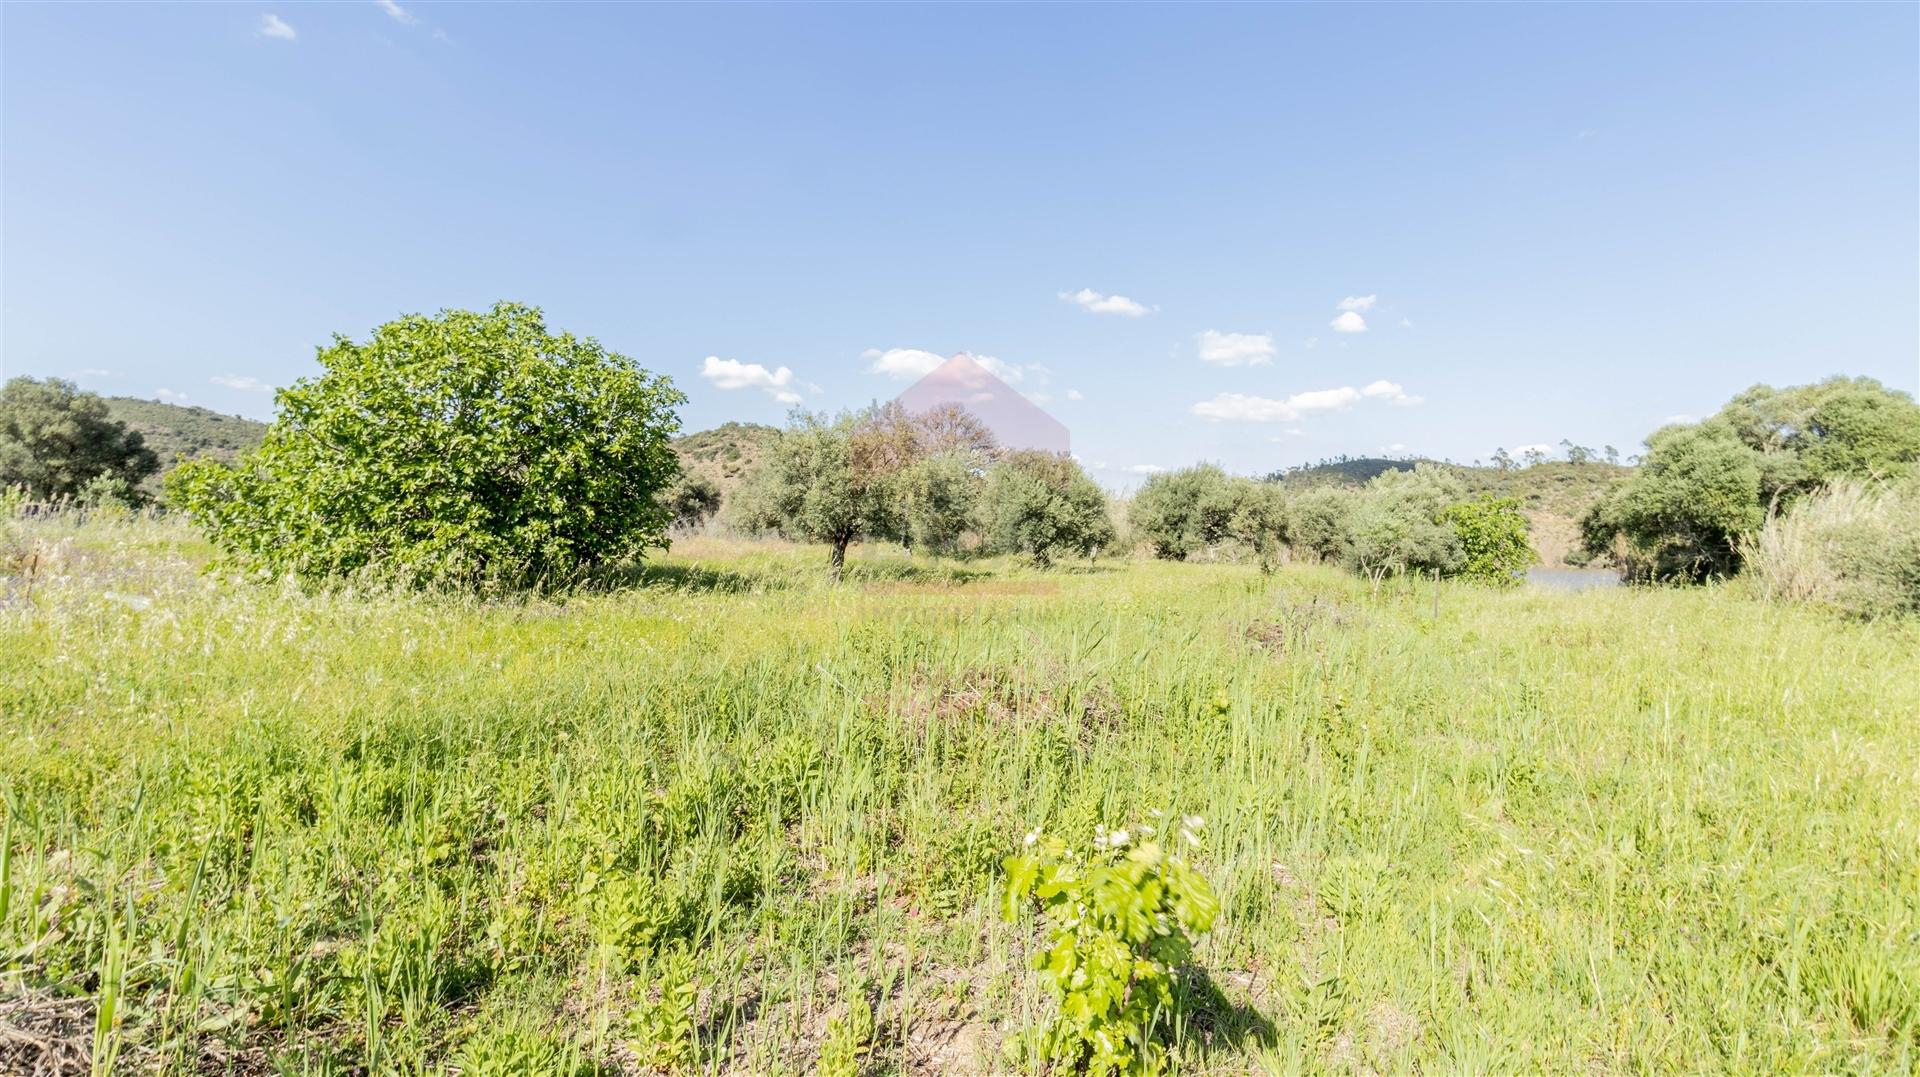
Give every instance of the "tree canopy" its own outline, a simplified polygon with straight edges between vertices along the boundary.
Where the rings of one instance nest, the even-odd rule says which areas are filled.
[[[669,444],[684,397],[673,385],[591,339],[549,332],[539,309],[503,302],[484,312],[445,310],[434,316],[409,315],[378,327],[363,344],[339,335],[317,355],[323,373],[280,392],[277,416],[261,446],[230,465],[211,460],[185,463],[169,477],[169,496],[205,527],[227,563],[249,571],[315,577],[370,572],[408,583],[465,586],[559,585],[665,544],[670,511],[661,498],[680,470]]]
[[[44,381],[18,376],[0,386],[0,488],[21,486],[34,498],[107,496],[133,500],[139,483],[159,469],[160,461],[141,436],[110,416],[107,404],[95,394],[82,392],[71,382],[53,377]]]

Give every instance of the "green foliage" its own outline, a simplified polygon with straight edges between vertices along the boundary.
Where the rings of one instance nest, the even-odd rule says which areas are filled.
[[[1271,574],[1279,567],[1282,549],[1288,538],[1288,505],[1282,488],[1276,483],[1237,479],[1233,488],[1233,507],[1226,524],[1226,533],[1252,552],[1263,573]]]
[[[701,472],[683,470],[662,498],[673,527],[685,530],[697,529],[715,516],[721,507],[722,493],[717,483]]]
[[[183,465],[168,477],[168,496],[203,526],[229,565],[253,573],[318,577],[366,573],[411,584],[465,587],[563,584],[664,545],[669,513],[657,497],[679,473],[669,442],[683,396],[667,382],[588,338],[548,333],[538,309],[503,302],[485,313],[449,310],[433,317],[410,315],[378,327],[364,345],[340,336],[317,356],[324,373],[280,392],[278,415],[261,447],[230,466],[208,459]]]
[[[1534,561],[1534,553],[1528,540],[1529,523],[1513,499],[1483,495],[1476,499],[1456,503],[1445,510],[1441,518],[1460,538],[1461,560],[1456,573],[1468,579],[1500,586],[1518,585],[1526,568]]]
[[[903,536],[912,548],[950,555],[959,552],[963,536],[973,527],[983,490],[987,460],[978,453],[952,450],[925,456],[908,466],[902,474],[899,491],[902,502]]]
[[[1352,520],[1357,496],[1347,490],[1329,485],[1319,485],[1296,494],[1288,501],[1286,511],[1286,531],[1289,543],[1295,551],[1327,563],[1338,563],[1346,560],[1351,543]]]
[[[1349,521],[1349,539],[1345,553],[1347,564],[1359,573],[1377,581],[1388,576],[1411,572],[1450,574],[1460,567],[1463,556],[1460,537],[1442,517],[1448,506],[1461,498],[1463,490],[1458,480],[1443,467],[1422,463],[1412,471],[1388,471],[1371,480],[1359,497]]]
[[[53,377],[44,381],[17,376],[0,387],[0,489],[20,485],[35,499],[74,497],[131,501],[140,482],[159,469],[159,460],[141,436],[111,416],[107,405],[97,395],[81,392],[70,382]]]
[[[798,411],[769,451],[766,461],[747,479],[740,522],[751,531],[777,531],[786,536],[829,544],[830,577],[839,580],[848,546],[856,540],[896,537],[902,529],[897,480],[914,457],[911,435],[903,432],[897,416],[880,408],[860,413],[844,413],[836,417]]]
[[[1648,438],[1649,451],[1640,470],[1590,509],[1581,522],[1584,544],[1593,555],[1611,554],[1630,578],[1648,580],[1699,580],[1732,575],[1739,568],[1739,541],[1758,527],[1763,520],[1761,455],[1741,440],[1728,422],[1711,420],[1694,426],[1668,426]]]
[[[1774,597],[1825,605],[1862,617],[1920,613],[1920,472],[1898,482],[1874,485],[1842,479],[1798,502],[1792,509],[1769,520],[1754,540],[1743,548],[1746,565],[1766,594]]]
[[[1907,394],[1886,388],[1872,378],[1838,378],[1783,390],[1760,384],[1741,393],[1715,415],[1696,425],[1666,427],[1650,436],[1642,467],[1587,512],[1581,524],[1588,553],[1612,556],[1632,579],[1699,580],[1733,575],[1742,567],[1742,550],[1769,516],[1792,505],[1796,499],[1834,479],[1894,478],[1910,472],[1920,460],[1920,407]]]
[[[586,1077],[595,1071],[578,1046],[567,1041],[528,1016],[515,1014],[476,1022],[452,1054],[448,1068],[463,1077],[529,1077],[536,1074],[554,1077]]]
[[[128,397],[104,397],[112,416],[140,434],[165,467],[184,459],[207,457],[229,460],[260,446],[269,424],[244,417],[216,412],[206,408]]]
[[[1072,555],[1089,556],[1112,544],[1116,537],[1103,492],[1068,455],[1024,450],[1006,454],[989,470],[981,504],[982,524],[988,547],[998,552],[1024,555],[1042,568],[1059,558]]]
[[[696,1021],[699,990],[692,957],[683,949],[677,947],[665,953],[656,963],[650,994],[630,1017],[631,1047],[643,1063],[655,1071],[682,1072],[696,1064],[699,1046]]]
[[[872,1008],[863,992],[857,989],[849,992],[844,1011],[829,1021],[820,1049],[815,1071],[820,1077],[859,1077],[863,1061],[871,1050],[875,1024]]]
[[[1039,1066],[1093,1074],[1157,1073],[1165,1069],[1166,1053],[1161,1039],[1175,1019],[1174,973],[1191,958],[1193,938],[1209,931],[1221,907],[1211,885],[1178,854],[1163,849],[1150,823],[1129,829],[1097,829],[1091,850],[1083,857],[1055,835],[1028,834],[1025,852],[1005,859],[1004,915],[1013,921],[1030,900],[1048,923],[1042,949],[1033,962],[1059,1010],[1052,1022],[1008,1046]],[[1183,822],[1181,840],[1195,846],[1202,820],[1195,816]]]
[[[1168,560],[1184,560],[1197,551],[1225,539],[1235,504],[1233,492],[1235,479],[1215,464],[1204,464],[1151,476],[1133,497],[1128,514],[1129,527],[1136,537],[1149,543],[1155,555]]]

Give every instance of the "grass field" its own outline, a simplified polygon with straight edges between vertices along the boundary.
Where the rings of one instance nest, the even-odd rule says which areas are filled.
[[[999,1043],[1048,1005],[1027,967],[1036,927],[997,916],[999,864],[1032,826],[1078,836],[1162,809],[1206,816],[1208,841],[1194,858],[1223,897],[1221,922],[1200,947],[1176,1058],[1187,1071],[1910,1071],[1920,1064],[1920,626],[1853,623],[1724,588],[1547,593],[1366,585],[1331,569],[1112,563],[1046,573],[865,551],[841,588],[826,587],[820,550],[696,539],[617,592],[510,604],[264,589],[203,580],[192,534],[162,521],[36,524],[56,554],[0,584],[0,1072],[62,1062],[98,1072],[811,1072],[824,1055],[879,1073],[1006,1070]]]

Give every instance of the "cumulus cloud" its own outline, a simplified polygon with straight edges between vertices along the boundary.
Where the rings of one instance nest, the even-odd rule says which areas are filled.
[[[1136,464],[1120,469],[1123,471],[1132,474],[1147,476],[1164,473],[1167,469],[1163,466],[1152,464]]]
[[[276,39],[291,41],[297,39],[297,33],[290,25],[276,15],[272,14],[263,14],[260,19],[256,31],[259,36]]]
[[[98,378],[116,378],[124,376],[122,372],[101,368],[84,368],[71,372],[70,377]]]
[[[1378,399],[1397,406],[1409,406],[1421,403],[1423,398],[1407,394],[1400,384],[1384,380],[1377,380],[1364,387],[1361,391],[1362,395],[1371,399]]]
[[[273,392],[276,387],[251,376],[220,375],[209,378],[210,383],[232,389],[251,392]]]
[[[154,394],[157,399],[166,402],[181,402],[188,399],[187,395],[168,388],[162,387],[154,390]]]
[[[1084,400],[1084,396],[1078,389],[1068,389],[1065,395],[1067,400],[1074,401],[1080,401]]]
[[[905,348],[878,349],[872,348],[862,351],[862,357],[870,360],[869,371],[900,380],[910,380],[922,377],[947,362],[948,358],[923,349]],[[1014,364],[994,356],[962,353],[968,357],[1008,385],[1017,385],[1031,381],[1036,386],[1044,386],[1050,381],[1051,369],[1039,363]]]
[[[871,359],[870,372],[878,373],[900,380],[916,379],[925,375],[944,363],[947,359],[934,353],[918,349],[904,348],[868,349],[862,353],[863,358]]]
[[[1378,296],[1371,294],[1366,296],[1357,297],[1351,296],[1342,299],[1337,306],[1339,311],[1364,313],[1371,310],[1376,304]]]
[[[1197,335],[1198,355],[1201,360],[1221,366],[1264,365],[1271,362],[1275,352],[1275,345],[1271,334],[1230,333],[1209,329]]]
[[[1215,421],[1266,422],[1293,422],[1315,415],[1343,411],[1370,399],[1399,405],[1418,403],[1420,398],[1408,395],[1398,384],[1377,380],[1363,388],[1348,386],[1303,392],[1279,399],[1236,393],[1222,393],[1207,401],[1198,402],[1191,407],[1192,414]]]
[[[760,389],[784,404],[800,404],[803,398],[798,390],[801,386],[790,367],[781,366],[771,371],[762,364],[744,362],[710,355],[703,360],[701,375],[721,390]]]
[[[1546,444],[1536,443],[1517,446],[1512,450],[1512,455],[1516,457],[1524,457],[1536,453],[1544,457],[1551,457],[1554,453],[1554,447]]]
[[[1336,332],[1348,334],[1366,333],[1368,327],[1364,319],[1358,312],[1350,310],[1342,313],[1332,320],[1330,324],[1332,329]]]
[[[398,22],[404,25],[411,25],[418,22],[418,18],[393,0],[377,0],[379,7],[388,15]]]
[[[1122,295],[1106,295],[1090,289],[1084,288],[1076,292],[1061,292],[1057,295],[1062,301],[1071,302],[1092,313],[1115,314],[1127,317],[1139,317],[1149,312],[1149,307]]]

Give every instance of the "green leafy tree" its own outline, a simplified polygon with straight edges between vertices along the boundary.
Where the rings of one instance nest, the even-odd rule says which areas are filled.
[[[772,530],[794,538],[828,544],[830,577],[836,581],[842,578],[847,550],[855,540],[898,538],[902,533],[899,488],[901,474],[916,460],[917,442],[909,425],[894,407],[831,416],[797,411],[763,462],[750,476],[741,496],[746,504],[741,518],[748,530]]]
[[[1649,437],[1646,458],[1637,474],[1613,488],[1587,511],[1581,523],[1584,546],[1591,555],[1611,555],[1631,579],[1694,580],[1734,574],[1740,565],[1740,538],[1756,530],[1766,516],[1761,501],[1763,454],[1744,442],[1728,422],[1710,421],[1689,426],[1677,425],[1664,428]]]
[[[1239,478],[1232,484],[1233,506],[1226,524],[1226,531],[1230,536],[1253,552],[1263,572],[1270,574],[1277,569],[1288,537],[1287,504],[1282,488],[1278,483]]]
[[[1350,544],[1345,554],[1352,569],[1376,581],[1390,575],[1420,571],[1446,574],[1457,570],[1463,557],[1459,535],[1441,519],[1447,507],[1461,498],[1463,491],[1458,479],[1443,469],[1423,462],[1412,471],[1396,470],[1381,473],[1368,483],[1358,500],[1349,524]]]
[[[1137,537],[1148,542],[1156,557],[1179,561],[1228,537],[1229,525],[1235,506],[1234,479],[1214,464],[1203,464],[1151,476],[1133,498],[1128,514],[1129,527]]]
[[[36,499],[82,495],[134,500],[138,484],[159,469],[160,463],[141,436],[110,416],[107,404],[95,394],[80,392],[73,383],[54,377],[43,381],[19,376],[0,386],[0,489],[19,485]]]
[[[668,382],[590,339],[548,332],[539,309],[503,302],[486,312],[447,310],[435,316],[409,315],[378,327],[363,344],[339,335],[317,355],[323,373],[280,392],[277,417],[261,446],[231,466],[210,460],[185,463],[169,477],[168,495],[204,526],[227,562],[246,570],[313,578],[367,572],[410,584],[467,587],[558,585],[664,545],[670,514],[660,497],[680,471],[670,444],[683,396]]]
[[[1286,506],[1286,532],[1288,544],[1295,552],[1329,564],[1345,561],[1351,543],[1351,524],[1358,497],[1356,492],[1322,484],[1293,496]]]
[[[1870,378],[1837,377],[1811,385],[1779,389],[1760,384],[1740,393],[1714,416],[1695,425],[1664,427],[1649,438],[1639,471],[1614,488],[1582,518],[1583,541],[1589,554],[1611,556],[1632,579],[1696,580],[1732,575],[1742,567],[1742,551],[1766,520],[1827,483],[1848,479],[1894,479],[1912,472],[1920,460],[1920,404]]]
[[[998,552],[1023,554],[1043,568],[1058,558],[1075,554],[1089,556],[1114,542],[1115,532],[1102,491],[1068,455],[1035,451],[1020,451],[1008,453],[988,471],[980,512],[983,530],[989,546]]]
[[[904,537],[910,548],[951,555],[959,551],[964,536],[975,526],[975,517],[985,485],[986,458],[975,451],[953,449],[922,457],[904,469],[899,486]]]
[[[722,491],[710,477],[694,471],[684,471],[662,497],[673,526],[678,529],[689,530],[701,527],[719,511],[722,501]]]
[[[1477,581],[1501,586],[1518,585],[1524,571],[1535,559],[1528,537],[1529,525],[1516,499],[1482,494],[1479,498],[1453,504],[1442,513],[1441,520],[1453,530],[1459,541],[1461,554],[1456,574]]]

